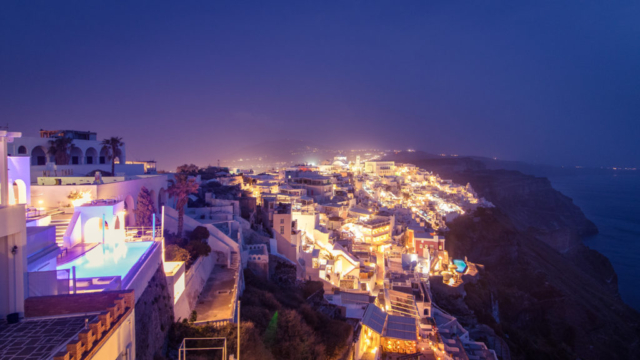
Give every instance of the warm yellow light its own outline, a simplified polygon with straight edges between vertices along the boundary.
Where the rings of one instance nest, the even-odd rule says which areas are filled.
[[[82,206],[82,205],[87,203],[91,201],[91,193],[89,192],[80,192],[80,197],[71,201],[74,207]]]

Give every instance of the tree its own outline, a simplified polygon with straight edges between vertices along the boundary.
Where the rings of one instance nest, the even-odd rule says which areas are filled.
[[[115,158],[119,158],[122,154],[121,147],[125,145],[122,141],[122,138],[118,137],[111,137],[111,138],[103,140],[101,144],[102,148],[106,150],[106,156],[111,162],[111,172],[115,177]]]
[[[289,359],[318,359],[323,357],[324,350],[324,346],[316,337],[313,331],[295,310],[289,310],[285,309],[278,315],[276,339],[271,350],[275,358],[284,360]]]
[[[49,141],[49,146],[48,153],[55,158],[56,165],[68,165],[70,160],[70,152],[75,146],[72,139],[65,136],[63,136]]]
[[[170,196],[176,199],[176,205],[178,212],[178,227],[176,236],[182,237],[185,207],[188,202],[188,195],[195,193],[198,191],[199,186],[192,177],[190,179],[186,173],[179,172],[175,174],[175,178],[169,180],[169,186],[167,191]],[[180,170],[179,166],[178,170]]]
[[[155,206],[154,201],[149,190],[143,186],[138,194],[137,203],[138,204],[134,211],[136,219],[137,225],[142,226],[152,226],[152,216],[155,216]]]
[[[178,173],[186,174],[188,175],[195,176],[198,174],[199,170],[198,166],[197,166],[193,164],[185,164],[178,167],[177,170]]]

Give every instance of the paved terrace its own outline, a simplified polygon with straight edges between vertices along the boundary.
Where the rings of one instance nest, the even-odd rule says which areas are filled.
[[[228,320],[234,318],[234,309],[236,277],[238,270],[233,268],[229,268],[216,265],[212,271],[201,293],[196,306],[197,318],[198,323],[222,321]]]

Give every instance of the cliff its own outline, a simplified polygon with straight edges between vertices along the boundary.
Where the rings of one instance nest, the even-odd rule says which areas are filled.
[[[479,195],[492,202],[496,207],[460,217],[450,225],[450,231],[447,235],[447,248],[454,257],[468,257],[469,261],[484,264],[486,268],[477,284],[465,284],[464,296],[456,296],[434,289],[435,302],[465,321],[468,326],[489,325],[497,335],[507,342],[513,359],[599,359],[603,358],[618,359],[640,358],[640,315],[621,301],[617,289],[617,277],[608,259],[582,243],[582,237],[597,233],[597,228],[568,197],[553,189],[548,179],[506,170],[490,170],[480,161],[470,158],[438,158],[399,154],[391,160],[411,163],[462,184],[470,183]]]
[[[601,279],[593,277],[565,256],[532,235],[519,230],[506,214],[496,209],[480,209],[473,214],[460,217],[450,224],[451,229],[447,236],[447,246],[454,257],[468,256],[469,261],[485,264],[485,270],[476,284],[464,284],[465,297],[456,297],[434,290],[434,297],[437,304],[466,321],[465,325],[472,327],[482,324],[488,325],[509,345],[512,359],[627,359],[638,358],[640,334],[640,314],[623,303]]]
[[[153,360],[157,355],[164,354],[170,328],[173,321],[173,306],[167,285],[166,278],[162,265],[160,265],[136,304],[135,308],[136,340],[136,359],[141,360]]]

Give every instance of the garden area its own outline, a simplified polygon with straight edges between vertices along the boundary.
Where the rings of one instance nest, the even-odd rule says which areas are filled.
[[[353,332],[351,325],[340,319],[333,319],[316,310],[308,299],[315,294],[322,293],[322,283],[314,281],[307,281],[292,286],[280,285],[257,277],[249,270],[244,270],[246,288],[241,298],[241,359],[246,360],[279,359],[285,360],[302,359],[341,359],[350,346]],[[187,319],[180,323],[175,323],[169,335],[169,358],[177,358],[177,351],[184,337],[225,337],[227,341],[228,355],[237,353],[237,323],[218,328],[211,326],[198,326],[191,324]],[[219,351],[215,353],[200,354],[203,359],[222,358]],[[193,358],[197,358],[197,352],[193,352]]]

